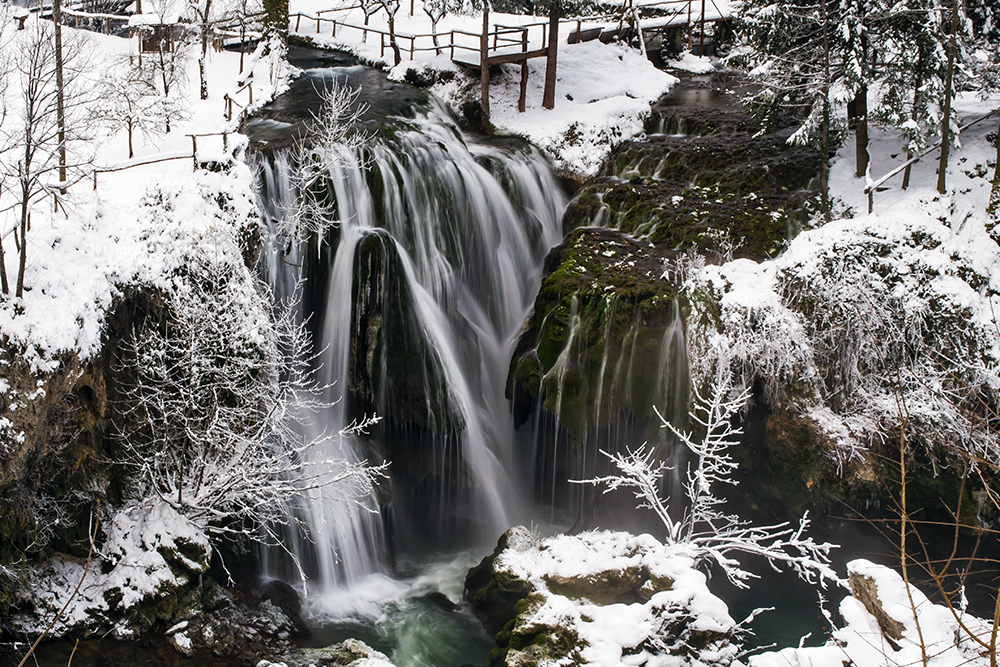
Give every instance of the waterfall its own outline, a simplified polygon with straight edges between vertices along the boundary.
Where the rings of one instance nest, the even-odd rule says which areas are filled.
[[[658,451],[658,457],[672,468],[663,480],[663,496],[671,498],[671,512],[680,515],[684,505],[683,472],[686,466],[685,453],[668,430],[662,429],[652,407],[679,429],[687,426],[688,375],[685,333],[681,305],[677,300],[646,312],[627,299],[614,295],[605,298],[601,316],[584,321],[582,315],[584,295],[571,296],[562,347],[554,363],[541,375],[531,411],[517,427],[524,460],[529,463],[524,475],[533,481],[533,498],[548,509],[549,523],[580,528],[614,525],[640,531],[656,529],[635,521],[631,498],[626,496],[597,498],[601,495],[591,487],[567,482],[593,478],[610,473],[608,460],[600,452],[619,452],[645,443]],[[538,364],[538,350],[526,350],[521,357],[521,363]],[[597,520],[599,503],[607,504]],[[558,316],[552,311],[545,318]]]
[[[438,106],[425,114],[402,122],[356,149],[345,149],[329,170],[328,185],[336,205],[338,225],[325,239],[289,240],[278,231],[298,195],[289,184],[294,156],[278,151],[270,160],[260,159],[258,185],[260,206],[268,228],[261,268],[277,299],[298,301],[299,317],[313,328],[319,378],[335,403],[311,428],[334,433],[364,413],[377,412],[384,420],[367,438],[353,438],[331,444],[337,451],[317,453],[317,460],[336,454],[352,461],[381,456],[390,461],[391,512],[386,512],[386,496],[369,498],[371,511],[359,510],[318,492],[297,510],[310,527],[313,546],[291,539],[289,545],[323,586],[339,586],[388,567],[388,534],[398,541],[414,542],[416,532],[444,541],[473,537],[491,541],[521,515],[516,500],[524,496],[511,478],[514,433],[504,389],[513,344],[537,290],[544,254],[561,239],[560,219],[566,202],[544,158],[524,143],[488,144],[466,137]],[[393,517],[392,531],[384,524],[387,514]]]

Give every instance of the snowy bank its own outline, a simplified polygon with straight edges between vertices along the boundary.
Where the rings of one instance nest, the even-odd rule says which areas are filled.
[[[705,574],[695,569],[695,558],[682,546],[666,547],[651,536],[605,531],[541,538],[522,527],[514,527],[501,537],[496,551],[468,574],[466,594],[497,632],[496,664],[512,665],[571,662],[580,665],[632,665],[665,666],[729,664],[738,652],[733,639],[738,629],[725,604],[707,589]]]
[[[787,648],[754,656],[749,659],[749,667],[841,667],[848,664],[869,667],[886,667],[902,665],[926,665],[930,667],[983,667],[992,664],[988,650],[992,629],[991,623],[965,613],[962,609],[932,603],[925,595],[913,586],[905,583],[900,575],[890,568],[860,559],[849,562],[848,567],[854,595],[845,598],[838,607],[843,625],[832,632],[831,638],[821,647]],[[859,593],[860,586],[868,586],[875,596]],[[895,625],[887,630],[887,621]]]

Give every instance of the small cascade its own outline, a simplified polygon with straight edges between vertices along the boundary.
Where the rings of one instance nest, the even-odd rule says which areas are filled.
[[[282,221],[296,203],[289,175],[295,167],[292,154],[279,151],[259,165],[260,204],[269,228],[262,269],[278,299],[297,301],[298,316],[313,329],[319,377],[335,403],[313,428],[333,433],[364,415],[376,413],[384,420],[366,436],[336,442],[337,451],[317,453],[317,460],[335,453],[349,460],[390,461],[391,492],[370,498],[368,512],[319,493],[297,511],[310,527],[313,543],[288,542],[321,586],[335,587],[387,569],[390,535],[396,547],[421,547],[492,540],[520,516],[518,499],[524,497],[511,478],[513,429],[503,389],[511,350],[540,281],[542,259],[561,237],[560,222],[565,201],[543,157],[524,143],[485,146],[464,135],[440,108],[432,107],[428,113],[396,124],[357,149],[345,150],[329,168],[327,183],[339,221],[325,238],[296,242],[281,235]]]
[[[688,379],[685,335],[680,303],[676,300],[646,311],[624,297],[608,296],[596,304],[579,294],[570,297],[563,333],[549,337],[542,335],[545,346],[558,337],[561,347],[551,366],[545,363],[546,350],[519,351],[511,376],[525,378],[518,363],[532,369],[547,368],[539,378],[530,413],[519,420],[519,442],[531,443],[523,458],[533,463],[526,473],[533,481],[535,501],[548,506],[550,522],[584,529],[593,525],[600,493],[589,487],[567,482],[608,474],[609,461],[599,452],[615,452],[645,444],[658,449],[658,457],[674,468],[665,482],[664,495],[673,498],[672,510],[681,513],[683,453],[668,430],[662,428],[653,408],[674,425],[683,428],[687,421]],[[616,516],[614,507],[601,510],[601,525],[621,525],[620,518],[630,522],[629,512]],[[558,307],[545,315],[540,330],[551,332],[561,318]]]

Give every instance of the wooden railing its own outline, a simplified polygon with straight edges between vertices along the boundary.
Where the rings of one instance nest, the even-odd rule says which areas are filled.
[[[149,165],[178,160],[192,160],[193,170],[197,171],[199,167],[198,144],[198,138],[217,137],[222,137],[222,152],[227,158],[231,158],[229,135],[235,132],[224,131],[211,133],[186,134],[192,141],[192,153],[174,151],[157,154],[133,161],[100,167],[94,167],[92,174],[93,184],[93,189],[97,190],[99,173],[112,173]]]
[[[565,25],[571,28],[566,34],[570,43],[582,41],[584,34],[591,30],[599,30],[617,22],[620,27],[635,21],[647,22],[686,25],[697,23],[706,3],[715,7],[717,13],[723,20],[727,19],[712,0],[663,0],[657,3],[643,5],[627,14],[615,13],[559,19],[561,34]],[[357,5],[317,11],[312,14],[299,12],[290,15],[290,24],[295,32],[300,32],[304,25],[315,24],[315,35],[327,34],[335,38],[346,30],[361,34],[361,39],[366,42],[369,32],[380,37],[380,56],[384,58],[393,36],[387,30],[366,24],[368,16],[363,25],[346,17],[338,18],[336,14],[362,8]],[[416,53],[431,52],[439,54],[446,50],[454,59],[456,50],[480,53],[480,34],[458,29],[435,34],[396,32],[394,36],[401,54],[413,60]],[[488,35],[489,51],[499,51],[506,48],[524,46],[525,32],[532,33],[536,30],[540,33],[537,43],[542,45],[547,43],[548,20],[514,25],[494,24]],[[529,34],[528,42],[536,43],[533,35]],[[674,21],[683,15],[684,21]],[[380,8],[375,14],[385,12]]]

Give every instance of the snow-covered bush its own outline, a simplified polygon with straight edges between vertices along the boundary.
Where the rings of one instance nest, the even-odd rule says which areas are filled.
[[[303,452],[317,442],[297,426],[325,407],[311,369],[310,340],[304,326],[293,324],[290,316],[272,316],[269,295],[249,272],[233,248],[223,258],[195,251],[162,288],[169,313],[160,321],[148,321],[132,335],[128,352],[121,362],[128,395],[118,433],[124,464],[135,481],[131,496],[140,504],[158,498],[211,536],[238,536],[266,540],[268,528],[286,522],[286,505],[310,490],[334,484],[334,497],[345,503],[370,496],[375,470],[362,463],[329,460],[325,466],[307,465]],[[229,230],[221,230],[220,244],[231,242]],[[319,439],[342,437],[344,433],[324,433]],[[353,427],[364,429],[371,421]]]
[[[979,214],[956,222],[944,203],[924,204],[921,210],[902,210],[855,220],[841,220],[799,235],[780,258],[758,265],[745,259],[707,268],[687,285],[690,292],[712,296],[693,301],[695,313],[689,331],[692,348],[728,350],[737,382],[748,387],[762,382],[768,402],[796,407],[800,413],[817,415],[819,424],[839,446],[837,456],[844,461],[906,420],[909,438],[926,444],[941,445],[994,463],[1000,460],[1000,449],[989,431],[976,425],[998,407],[1000,335],[995,265],[1000,261],[1000,249],[986,233]],[[692,376],[702,384],[710,377],[711,367],[692,363]],[[719,307],[717,317],[706,302]]]
[[[113,624],[141,604],[172,596],[195,575],[207,570],[212,551],[208,538],[202,530],[165,503],[154,499],[111,514],[104,528],[103,547],[86,561],[58,557],[41,564],[28,566],[19,596],[30,598],[30,604],[22,611],[13,613],[7,621],[9,630],[31,636],[40,634],[52,622],[48,637],[59,637],[72,630]],[[116,636],[127,637],[135,630],[127,624],[116,625]]]

